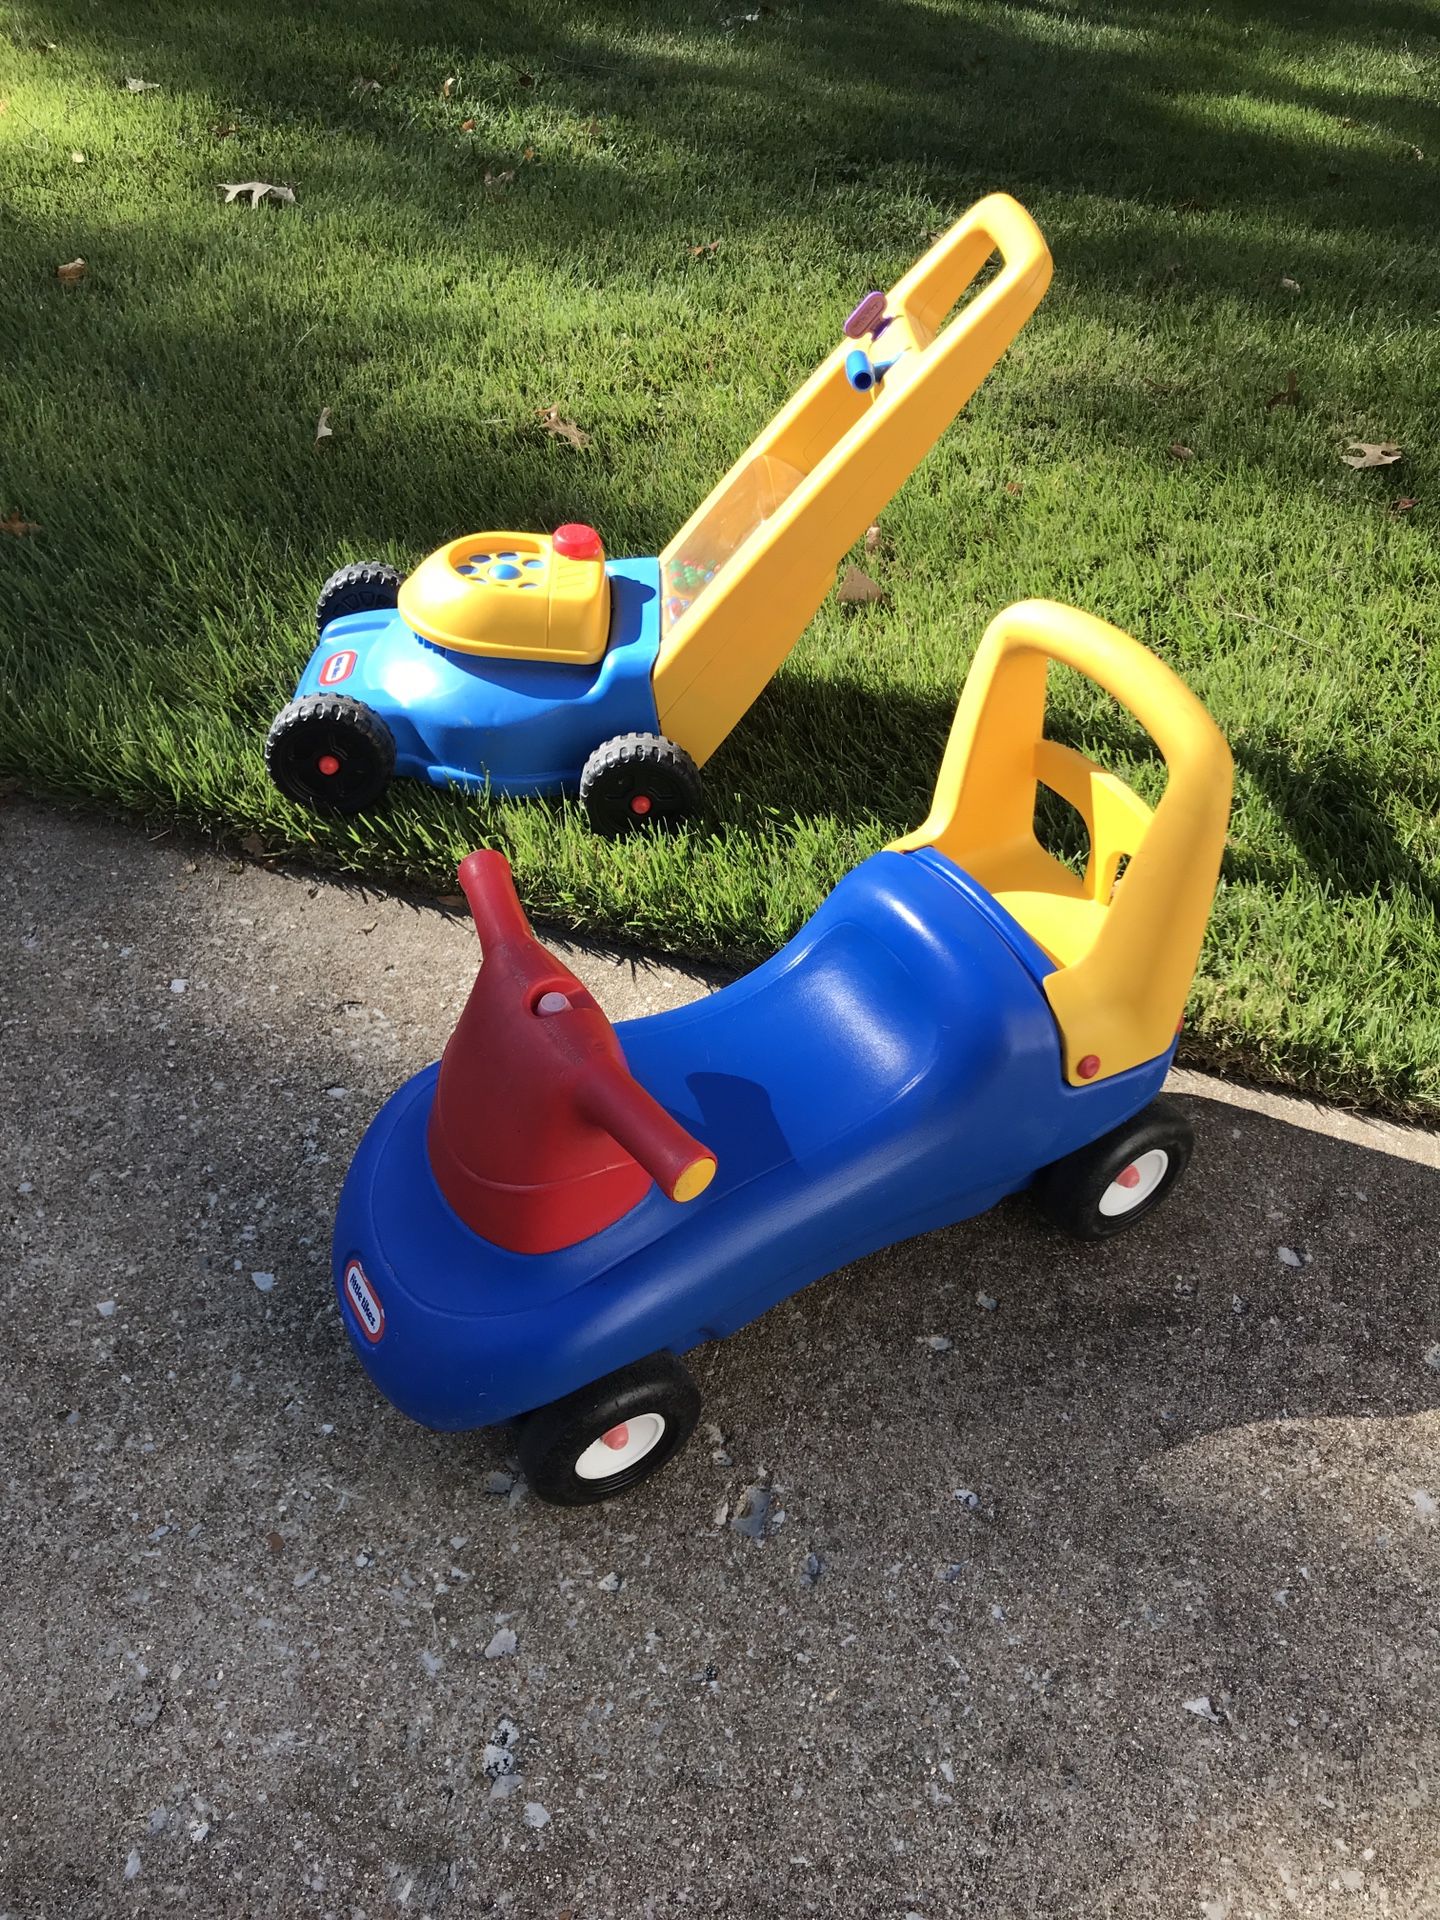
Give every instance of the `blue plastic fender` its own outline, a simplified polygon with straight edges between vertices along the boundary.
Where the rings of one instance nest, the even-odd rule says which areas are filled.
[[[699,1198],[680,1206],[654,1188],[628,1214],[589,1240],[552,1254],[511,1254],[477,1237],[447,1207],[430,1172],[424,1138],[437,1068],[425,1068],[391,1098],[364,1138],[343,1187],[334,1236],[334,1276],[348,1333],[375,1384],[405,1414],[435,1429],[464,1429],[514,1418],[655,1350],[680,1351],[734,1331],[810,1281],[884,1245],[975,1215],[1028,1184],[1038,1170],[1135,1115],[1160,1090],[1171,1055],[1086,1088],[1065,1085],[1057,1031],[1040,985],[1050,962],[988,894],[935,851],[876,854],[847,876],[786,948],[746,978],[691,1006],[616,1027],[632,1073],[719,1161],[715,1180]]]

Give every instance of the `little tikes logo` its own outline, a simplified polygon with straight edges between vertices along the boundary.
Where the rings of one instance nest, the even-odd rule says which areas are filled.
[[[346,1265],[343,1278],[345,1295],[359,1322],[362,1333],[370,1343],[377,1343],[383,1335],[385,1328],[385,1313],[379,1298],[367,1277],[359,1260],[351,1259]]]
[[[347,649],[332,654],[323,663],[318,675],[318,685],[327,688],[335,687],[348,679],[356,664],[357,655],[354,650]]]

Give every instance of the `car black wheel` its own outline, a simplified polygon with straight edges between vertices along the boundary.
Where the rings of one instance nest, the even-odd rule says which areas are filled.
[[[395,607],[404,576],[393,566],[380,561],[365,561],[344,566],[332,573],[321,589],[316,608],[317,631],[322,633],[328,622],[340,616]]]
[[[1161,1204],[1185,1169],[1193,1150],[1193,1131],[1187,1116],[1164,1097],[1155,1100],[1135,1118],[1043,1170],[1036,1178],[1035,1194],[1050,1222],[1080,1240],[1093,1241],[1109,1238],[1131,1227]]]
[[[518,1455],[527,1480],[539,1498],[564,1507],[592,1504],[617,1496],[659,1471],[686,1443],[698,1420],[701,1400],[689,1372],[675,1356],[662,1351],[638,1361],[525,1416],[519,1426]]]
[[[687,752],[661,735],[631,733],[607,740],[590,755],[581,773],[580,796],[594,831],[611,838],[633,831],[680,825],[699,809],[702,789],[700,772]]]
[[[265,747],[266,766],[275,784],[289,799],[324,813],[356,814],[366,811],[380,800],[393,776],[396,754],[394,739],[383,719],[363,703],[347,696],[319,694],[293,700],[279,713],[270,728]]]

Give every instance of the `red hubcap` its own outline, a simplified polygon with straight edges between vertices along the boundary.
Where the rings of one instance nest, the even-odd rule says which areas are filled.
[[[337,774],[340,770],[341,763],[335,755],[327,753],[320,756],[317,763],[318,769],[321,774],[328,777]]]
[[[644,794],[637,794],[630,800],[630,810],[637,816],[646,816],[652,809],[653,802],[650,797]]]
[[[617,1451],[623,1450],[629,1442],[629,1430],[627,1424],[621,1423],[606,1432],[602,1437],[603,1444],[610,1449]]]
[[[1140,1185],[1141,1175],[1137,1166],[1131,1164],[1116,1176],[1117,1184],[1126,1189],[1132,1189]]]

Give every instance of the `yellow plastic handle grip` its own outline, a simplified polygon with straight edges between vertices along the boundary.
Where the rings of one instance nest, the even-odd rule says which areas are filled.
[[[1003,679],[1002,663],[1007,656],[1030,653],[1065,664],[1086,676],[1117,700],[1153,738],[1171,771],[1184,777],[1209,774],[1229,785],[1230,755],[1223,737],[1201,702],[1168,666],[1134,638],[1092,615],[1049,601],[1035,600],[1016,604],[997,615],[987,629],[975,666],[987,654],[995,680]]]
[[[999,252],[1003,263],[1001,274],[981,296],[990,308],[1020,305],[1024,311],[1014,332],[1041,298],[1051,279],[1052,259],[1044,237],[1030,215],[1010,196],[996,192],[977,203],[890,291],[890,308],[900,311],[922,338],[933,336],[993,253]]]

